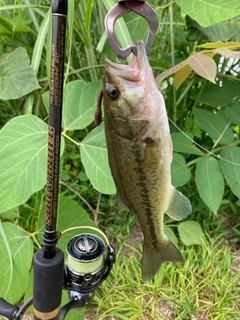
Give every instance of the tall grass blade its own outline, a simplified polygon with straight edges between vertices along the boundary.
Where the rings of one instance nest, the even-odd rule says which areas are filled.
[[[49,9],[41,25],[36,42],[34,47],[32,59],[31,64],[36,74],[38,73],[38,71],[42,55],[43,48],[45,43],[45,39],[48,31],[49,29],[49,25],[50,19],[51,9]],[[32,94],[27,97],[24,107],[24,114],[32,114],[32,110],[34,97],[34,94]]]
[[[33,9],[31,8],[29,8],[29,13],[32,19],[33,24],[34,24],[36,32],[38,33],[40,28],[38,20],[36,15]],[[27,5],[31,5],[30,1],[28,0],[24,0],[24,1]]]
[[[69,71],[71,60],[71,54],[73,41],[74,27],[74,1],[69,1],[68,4],[68,14],[67,19],[68,31],[68,36],[67,36],[69,47],[68,53],[68,57],[67,68],[65,73],[64,86],[66,83]]]

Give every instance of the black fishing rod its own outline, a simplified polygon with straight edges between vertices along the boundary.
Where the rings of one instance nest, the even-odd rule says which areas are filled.
[[[52,33],[51,68],[50,91],[49,116],[48,143],[47,177],[46,196],[46,210],[45,229],[43,238],[44,248],[44,257],[47,259],[52,259],[56,253],[56,246],[58,239],[56,228],[58,201],[59,171],[61,137],[62,106],[63,90],[64,64],[65,39],[66,29],[67,5],[67,0],[53,0],[52,5]]]
[[[61,136],[62,105],[63,91],[64,63],[65,42],[67,9],[67,0],[52,0],[52,35],[51,58],[50,100],[49,107],[48,149],[47,169],[46,204],[45,229],[43,239],[44,247],[36,252],[34,256],[33,308],[35,319],[58,319],[61,306],[61,299],[63,279],[64,261],[64,256],[62,251],[56,247],[58,240],[58,236],[56,228],[58,203],[59,169],[60,156]]]

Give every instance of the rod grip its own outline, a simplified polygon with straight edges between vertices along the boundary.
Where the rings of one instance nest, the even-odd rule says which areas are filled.
[[[34,272],[33,295],[33,299],[34,315],[35,319],[58,319],[61,303],[62,288],[64,271],[64,256],[62,251],[57,247],[54,258],[48,259],[44,257],[44,249],[42,248],[35,253],[34,258]]]

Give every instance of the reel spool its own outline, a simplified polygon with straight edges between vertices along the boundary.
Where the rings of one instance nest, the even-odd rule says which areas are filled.
[[[95,235],[91,234],[84,233],[74,237],[68,242],[67,249],[68,256],[66,262],[66,270],[65,277],[67,285],[71,284],[72,288],[77,291],[82,292],[88,292],[93,290],[103,281],[102,279],[112,257],[109,259],[105,244],[103,240],[99,237]],[[109,256],[113,254],[110,251]]]
[[[67,252],[66,267],[64,273],[64,278],[63,285],[64,289],[68,290],[70,300],[70,304],[67,308],[81,308],[86,306],[93,298],[95,289],[106,279],[110,272],[115,261],[115,250],[109,243],[107,238],[104,233],[97,229],[92,227],[76,227],[65,230],[62,234],[74,229],[80,229],[85,228],[92,229],[100,233],[105,238],[106,244],[98,235],[87,233],[83,233],[75,236],[70,239],[67,245]]]
[[[99,237],[93,234],[87,233],[80,234],[71,238],[67,244],[67,252],[66,265],[63,274],[63,279],[60,283],[64,289],[68,291],[69,298],[69,302],[61,308],[59,315],[59,320],[64,320],[68,312],[72,309],[81,309],[86,307],[92,300],[94,296],[94,291],[108,276],[115,261],[115,250],[110,244],[105,234],[101,231],[93,227],[87,226],[80,226],[67,229],[58,235],[60,240],[61,235],[69,231],[80,229],[91,229],[98,232],[105,240],[105,242]],[[12,307],[9,312],[9,304],[4,301],[2,302],[0,298],[0,307],[2,303],[4,311],[4,314],[9,314],[10,311],[14,314],[15,310],[15,306],[10,306]],[[60,273],[62,277],[62,272],[60,272]]]

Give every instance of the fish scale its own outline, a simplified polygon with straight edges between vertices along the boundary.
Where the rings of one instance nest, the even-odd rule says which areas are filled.
[[[164,100],[156,85],[151,68],[149,65],[143,41],[139,40],[137,44],[137,55],[129,66],[114,63],[107,59],[103,90],[105,131],[110,169],[116,186],[118,207],[120,211],[128,209],[136,215],[139,221],[144,238],[143,246],[142,277],[144,281],[151,280],[158,271],[162,263],[166,261],[182,262],[183,258],[180,252],[164,234],[164,214],[166,213],[175,220],[180,220],[186,217],[191,211],[191,205],[188,199],[171,185],[172,144]]]

